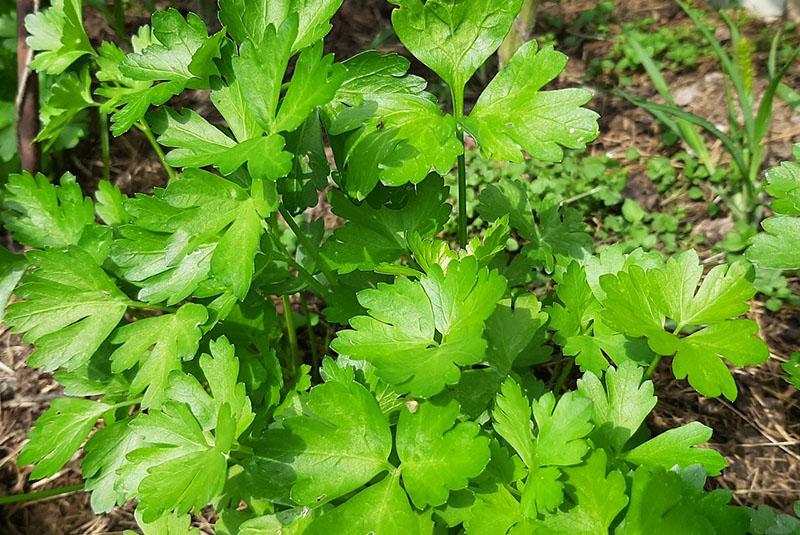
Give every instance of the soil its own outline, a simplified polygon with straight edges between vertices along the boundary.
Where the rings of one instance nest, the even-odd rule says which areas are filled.
[[[756,302],[751,316],[760,324],[774,358],[762,366],[734,370],[740,393],[735,402],[703,398],[684,382],[675,381],[665,362],[654,375],[659,402],[648,424],[656,433],[692,421],[699,421],[715,429],[710,444],[724,454],[730,465],[721,477],[712,479],[708,486],[731,489],[735,503],[751,506],[765,503],[789,512],[800,491],[800,394],[782,378],[781,362],[800,349],[800,309],[786,308],[775,314]],[[79,484],[79,459],[74,459],[59,473],[43,482],[29,482],[29,468],[19,468],[15,462],[28,430],[60,390],[50,376],[24,366],[30,348],[0,326],[0,496]],[[672,154],[662,146],[660,133],[650,115],[607,92],[606,81],[586,78],[592,60],[602,58],[612,45],[611,38],[594,39],[590,36],[569,52],[571,63],[556,85],[583,85],[596,92],[592,105],[602,115],[601,136],[588,150],[598,154],[621,156],[634,146],[644,158]],[[95,516],[88,505],[88,495],[80,493],[0,508],[1,533],[50,535],[118,533],[135,527],[131,506],[106,515]],[[380,0],[348,0],[334,21],[334,29],[328,42],[340,60],[369,47],[402,52],[401,48],[389,33],[391,5]],[[143,136],[133,133],[112,141],[112,177],[125,193],[147,192],[165,183],[166,177]],[[724,122],[724,106],[720,106],[722,81],[716,61],[709,57],[696,67],[668,74],[668,83],[684,98],[687,109],[709,116],[713,122]],[[768,160],[770,164],[790,157],[792,144],[800,141],[800,116],[781,102],[776,107],[775,122],[768,136]],[[687,24],[687,19],[671,0],[617,0],[617,10],[627,21],[650,15],[661,25]],[[89,139],[64,155],[63,165],[72,169],[88,192],[93,188],[102,172],[97,139]],[[649,209],[656,209],[661,199],[642,168],[631,167],[627,194]],[[563,0],[558,4],[544,3],[539,21],[550,15],[570,21],[597,3],[592,0]],[[87,20],[92,40],[115,40],[114,33],[102,17],[92,14]],[[722,236],[730,222],[722,218],[697,222],[698,231],[710,237]],[[650,97],[656,94],[644,74],[635,77],[632,86],[638,94]],[[147,22],[147,13],[139,9],[125,15],[128,30]],[[208,106],[207,95],[200,92],[180,97],[183,105]],[[213,533],[210,516],[198,518],[195,524],[207,533]],[[793,87],[800,87],[800,69],[794,69],[786,83]],[[412,68],[424,77],[429,71],[416,62]],[[334,223],[330,213],[314,213]],[[766,65],[765,57],[759,57],[757,65]]]

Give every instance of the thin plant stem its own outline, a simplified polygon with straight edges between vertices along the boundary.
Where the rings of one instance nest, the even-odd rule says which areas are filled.
[[[147,122],[143,119],[136,123],[137,128],[141,130],[153,148],[168,176],[171,181],[177,179],[177,174],[174,168],[167,163],[165,155],[161,147],[156,140],[154,135]]]
[[[293,373],[300,367],[301,361],[296,330],[290,301],[288,296],[284,295],[281,298],[283,306],[285,323],[286,327],[290,350],[290,354],[292,361],[291,365]]]
[[[451,88],[451,96],[454,116],[457,124],[457,136],[462,146],[462,152],[459,156],[457,166],[458,190],[458,234],[459,244],[462,249],[466,247],[467,243],[467,212],[466,199],[467,195],[465,151],[464,134],[463,129],[460,124],[464,112],[463,91],[457,92]]]
[[[557,393],[561,392],[564,386],[566,381],[573,369],[574,365],[574,358],[569,358],[566,362],[559,375],[553,390]]]
[[[305,249],[307,253],[311,255],[315,260],[320,270],[326,278],[329,284],[337,283],[338,279],[328,267],[324,259],[318,251],[318,246],[314,246],[303,231],[299,227],[289,212],[281,204],[279,211],[286,223],[295,235],[298,240]]]
[[[663,357],[660,355],[656,355],[651,361],[648,367],[645,372],[645,379],[651,379],[654,373],[661,361]]]
[[[286,247],[280,240],[277,219],[274,215],[268,219],[268,223],[265,227],[273,232],[274,241],[276,245],[284,255],[288,264],[297,271],[298,276],[312,289],[318,293],[322,297],[327,296],[331,291],[322,284],[306,269],[298,262],[293,257]]]
[[[144,397],[139,397],[130,400],[126,400],[118,403],[112,406],[110,410],[115,410],[121,408],[127,407],[141,403]]]
[[[163,306],[161,305],[149,304],[136,301],[129,301],[126,305],[130,308],[145,310],[159,311],[169,313],[173,313],[178,310],[174,307]]]
[[[102,111],[99,111],[100,132],[99,133],[103,166],[103,177],[106,181],[110,181],[111,177],[111,169],[110,146],[109,135],[108,114]]]
[[[301,293],[299,294],[299,298],[304,310],[306,317],[306,329],[309,342],[309,346],[311,351],[312,365],[312,372],[317,375],[320,363],[319,355],[316,344],[316,337],[312,325],[311,325],[309,308],[306,300]]]
[[[84,490],[84,483],[64,487],[60,487],[38,491],[14,495],[4,496],[0,497],[0,505],[6,505],[33,501],[78,492]]]

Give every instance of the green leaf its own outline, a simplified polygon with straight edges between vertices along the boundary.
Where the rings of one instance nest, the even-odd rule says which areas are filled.
[[[696,447],[707,442],[712,435],[712,429],[695,421],[680,427],[669,430],[628,451],[623,454],[624,459],[634,464],[652,467],[661,467],[669,469],[676,465],[684,468],[694,464],[702,464],[709,475],[719,475],[726,464],[725,459],[716,451],[711,449]]]
[[[277,185],[284,206],[291,214],[298,214],[307,208],[316,206],[319,201],[318,190],[323,190],[327,187],[331,169],[326,155],[320,119],[318,114],[312,114],[301,127],[294,131],[285,135],[288,151],[295,155],[292,168],[288,176],[279,181]]]
[[[536,41],[530,41],[522,46],[514,55],[508,64],[490,83],[481,95],[468,117],[463,120],[464,127],[476,140],[483,153],[494,160],[524,161],[523,151],[535,158],[546,161],[560,161],[563,157],[562,147],[581,149],[599,134],[596,112],[581,107],[591,99],[591,93],[583,89],[566,89],[541,92],[541,88],[560,74],[567,62],[567,57],[549,46],[537,51]]]
[[[457,95],[463,95],[464,86],[481,65],[497,50],[510,29],[521,7],[521,0],[503,2],[495,0],[471,0],[467,1],[447,0],[395,0],[400,7],[393,12],[392,20],[395,31],[402,42],[411,53],[440,76]]]
[[[771,169],[766,173],[767,182],[766,191],[775,198],[770,206],[777,215],[766,219],[762,222],[763,232],[756,235],[752,240],[752,245],[746,253],[748,259],[761,266],[777,269],[800,269],[800,216],[800,190],[800,162],[784,162],[779,166]]]
[[[371,270],[380,264],[393,262],[409,251],[409,236],[414,232],[422,238],[430,238],[440,231],[444,223],[450,215],[451,208],[447,201],[449,191],[441,177],[433,175],[417,186],[391,191],[393,197],[390,205],[377,192],[358,205],[338,190],[331,191],[330,200],[333,213],[347,221],[344,225],[336,229],[322,247],[322,254],[337,271],[343,274],[358,270]]]
[[[30,65],[32,69],[52,75],[58,75],[64,72],[67,68],[84,55],[94,55],[94,50],[83,27],[82,6],[81,0],[54,0],[50,8],[25,16],[25,27],[29,34],[27,41],[28,46],[37,53]]]
[[[28,365],[50,371],[63,367],[74,369],[86,363],[121,320],[127,308],[128,299],[116,286],[112,280],[87,253],[77,249],[68,253],[56,252],[32,252],[28,254],[28,261],[37,268],[24,277],[23,284],[16,290],[16,295],[23,300],[15,302],[8,306],[6,320],[14,332],[24,332],[23,341],[37,345],[28,361]]]
[[[518,383],[510,377],[502,385],[501,390],[496,399],[495,407],[492,413],[494,431],[509,443],[528,468],[536,467],[536,451],[531,420],[531,405]]]
[[[642,382],[643,370],[632,361],[622,363],[615,369],[610,367],[606,372],[603,385],[594,373],[586,373],[578,382],[578,391],[593,403],[595,434],[600,437],[616,451],[620,453],[625,445],[641,426],[656,404],[657,399],[653,394],[653,384],[650,380]]]
[[[541,527],[547,534],[602,534],[609,533],[609,529],[615,517],[627,505],[626,486],[624,475],[616,470],[607,473],[607,459],[604,450],[596,450],[583,464],[565,469],[567,476],[567,485],[569,500],[575,505],[570,509],[547,517],[536,525]]]
[[[95,193],[96,204],[95,207],[95,212],[106,225],[111,226],[118,226],[128,222],[129,216],[125,210],[124,205],[124,201],[127,197],[122,194],[119,187],[106,180],[101,180],[98,184],[98,189]]]
[[[427,506],[438,506],[446,503],[450,491],[465,489],[470,479],[479,476],[490,459],[489,438],[480,435],[480,426],[474,422],[456,423],[460,413],[459,405],[454,399],[446,403],[428,401],[417,404],[413,412],[406,406],[401,412],[397,427],[396,448],[401,463],[400,468],[404,486],[415,505],[422,510]]]
[[[125,492],[127,497],[138,496],[140,509],[144,522],[151,522],[170,511],[178,514],[187,513],[192,509],[204,507],[222,492],[227,472],[226,455],[230,449],[232,437],[229,431],[233,425],[229,406],[224,405],[219,415],[219,424],[213,438],[205,435],[197,420],[186,405],[167,401],[160,410],[151,410],[145,414],[139,414],[130,424],[133,430],[148,445],[136,449],[127,455],[127,463],[119,470],[120,478],[117,488]]]
[[[311,535],[334,533],[346,526],[353,533],[411,534],[422,533],[420,526],[422,521],[410,505],[407,497],[399,483],[399,472],[387,476],[377,483],[368,487],[331,511],[324,513],[315,520],[304,533]]]
[[[120,238],[113,243],[110,258],[123,278],[141,287],[138,296],[139,300],[154,303],[166,301],[169,306],[181,301],[193,293],[200,283],[209,278],[211,257],[216,244],[202,245],[185,256],[168,262],[166,253],[169,235],[150,232],[131,226],[124,226],[119,230]]]
[[[254,263],[263,231],[262,218],[275,209],[269,198],[276,191],[260,181],[253,181],[251,193],[232,182],[211,173],[196,169],[190,169],[182,173],[181,179],[170,183],[166,189],[157,191],[155,196],[140,196],[128,202],[126,207],[138,229],[121,229],[125,240],[115,242],[111,257],[116,264],[124,269],[126,278],[145,287],[138,298],[152,303],[167,299],[169,303],[177,302],[194,292],[198,284],[207,278],[209,272],[218,283],[232,290],[236,298],[243,299],[249,289],[254,271]]]
[[[119,328],[111,339],[112,344],[122,344],[110,356],[113,373],[119,373],[139,365],[131,384],[131,396],[146,392],[141,405],[146,408],[158,408],[165,402],[169,376],[172,371],[181,369],[181,361],[193,358],[197,351],[201,333],[200,327],[208,318],[208,313],[203,305],[188,303],[179,308],[176,313],[142,319]]]
[[[486,335],[489,345],[487,352],[487,361],[504,374],[509,372],[517,357],[521,355],[544,325],[548,318],[547,314],[541,311],[541,304],[534,294],[527,294],[519,297],[512,303],[510,299],[504,299],[498,303],[494,313],[486,320]]]
[[[152,34],[138,35],[138,43],[134,41],[134,51],[126,56],[110,45],[101,50],[102,69],[97,78],[108,82],[96,92],[109,100],[103,108],[112,112],[112,132],[116,135],[121,135],[142,119],[151,105],[160,105],[188,87],[194,88],[207,87],[209,76],[219,74],[212,59],[219,57],[224,31],[209,37],[205,25],[199,17],[191,13],[185,20],[175,8],[156,12],[152,18]]]
[[[166,155],[166,162],[175,167],[200,168],[212,165],[225,175],[230,175],[245,164],[253,179],[260,180],[275,180],[287,174],[291,168],[291,154],[283,151],[285,140],[279,135],[259,136],[237,143],[191,109],[185,109],[180,113],[167,108],[162,112],[154,115],[152,121],[153,130],[159,134],[157,141],[163,146],[177,148]],[[274,155],[270,158],[263,158],[264,153]]]
[[[301,50],[321,40],[331,29],[330,20],[342,4],[342,0],[281,0],[270,2],[264,2],[260,0],[220,0],[220,19],[230,35],[240,44],[248,40],[260,45],[264,39],[269,25],[279,27],[292,13],[297,13],[299,18],[297,35],[292,46],[292,52]]]
[[[567,392],[559,399],[557,404],[554,396],[550,391],[532,403],[533,415],[537,425],[536,454],[536,463],[540,466],[556,465],[561,466],[578,465],[589,449],[589,445],[584,438],[590,433],[593,427],[591,420],[593,411],[591,402],[574,392]]]
[[[387,460],[392,448],[392,439],[387,419],[372,395],[360,383],[332,381],[315,387],[303,399],[303,414],[289,415],[279,420],[280,424],[268,430],[258,451],[266,465],[265,470],[273,480],[273,484],[289,484],[291,488],[291,500],[300,505],[316,505],[328,502],[357,489],[391,466]]]
[[[23,256],[14,254],[4,247],[0,246],[0,323],[4,319],[6,307],[11,296],[19,281],[22,277],[27,267],[27,262]]]
[[[292,78],[287,89],[276,118],[275,130],[290,132],[298,129],[315,110],[331,101],[345,78],[346,70],[342,65],[334,64],[333,54],[323,55],[323,42],[319,40],[316,44],[304,50],[299,56],[296,62]]]
[[[213,399],[216,403],[214,414],[218,414],[224,403],[231,407],[231,414],[236,423],[236,437],[240,436],[252,422],[255,416],[252,410],[251,403],[243,383],[237,382],[239,375],[239,361],[234,354],[234,348],[224,336],[209,343],[211,355],[203,354],[200,358],[199,364],[208,383]],[[216,427],[216,420],[211,427]]]
[[[191,515],[166,514],[150,522],[144,522],[142,512],[138,508],[134,514],[137,524],[141,530],[143,535],[199,535],[200,531],[199,529],[191,527]],[[123,535],[135,535],[134,531],[126,530]]]
[[[91,492],[91,508],[96,513],[111,512],[116,505],[123,505],[126,496],[115,488],[117,480],[117,471],[127,463],[126,457],[128,453],[145,445],[142,437],[133,432],[129,426],[130,419],[124,419],[101,428],[91,437],[84,448],[85,455],[81,465],[81,473],[86,480],[85,489]]]
[[[334,350],[355,360],[365,360],[375,365],[377,375],[401,393],[408,392],[421,397],[430,397],[442,391],[446,385],[457,383],[461,374],[459,366],[467,366],[481,361],[485,354],[487,343],[483,338],[484,322],[494,311],[495,305],[505,291],[506,281],[495,272],[490,272],[485,268],[479,269],[475,257],[466,257],[449,263],[445,272],[439,265],[432,266],[430,273],[418,282],[399,277],[394,284],[379,284],[377,289],[367,289],[358,294],[359,303],[369,312],[370,316],[357,316],[350,320],[351,330],[340,331],[331,346]]]
[[[752,238],[752,245],[746,250],[747,258],[758,265],[775,269],[800,269],[800,256],[797,252],[800,248],[800,218],[796,217],[776,216],[765,219],[761,224],[764,232],[758,234]]]
[[[84,197],[73,174],[65,173],[60,180],[60,186],[52,185],[45,175],[38,173],[34,176],[26,172],[22,174],[11,174],[6,185],[7,194],[3,198],[2,220],[6,228],[11,231],[17,240],[32,247],[45,249],[52,248],[62,249],[79,243],[87,226],[94,225],[94,209],[91,200]]]
[[[656,533],[712,534],[716,533],[735,534],[744,534],[749,521],[745,510],[728,505],[732,494],[724,490],[717,490],[707,493],[693,485],[683,473],[678,473],[661,468],[649,469],[641,467],[633,475],[633,483],[630,496],[630,503],[619,531],[623,535],[645,535]]]
[[[55,398],[47,410],[37,420],[34,428],[29,435],[30,441],[26,443],[19,456],[18,463],[22,466],[29,464],[37,464],[30,476],[36,480],[53,475],[64,466],[78,449],[91,431],[102,414],[111,408],[109,404],[78,398]]]
[[[634,264],[625,272],[600,276],[600,285],[606,295],[602,302],[602,318],[607,325],[629,336],[646,338],[651,349],[661,356],[674,356],[673,371],[677,379],[688,378],[689,383],[702,394],[709,396],[725,395],[728,399],[734,400],[738,392],[731,373],[719,357],[725,358],[740,367],[760,363],[768,358],[769,352],[763,341],[757,337],[758,326],[750,320],[734,320],[749,309],[747,302],[755,293],[752,269],[743,263],[713,268],[706,276],[702,284],[696,288],[703,271],[695,251],[688,251],[669,259],[665,266],[646,270]],[[676,325],[672,333],[665,329],[665,319],[671,319]],[[688,327],[693,331],[689,336],[681,337],[680,332]]]
[[[421,182],[433,168],[441,174],[449,172],[463,148],[456,136],[455,119],[442,113],[432,95],[426,92],[424,80],[408,74],[409,62],[398,55],[381,55],[371,50],[355,56],[343,64],[347,71],[345,79],[332,101],[325,109],[327,131],[332,137],[332,146],[342,174],[342,182],[349,194],[360,199],[368,195],[379,181],[390,186]]]
[[[59,144],[80,119],[82,112],[96,105],[91,96],[91,80],[89,69],[85,67],[77,73],[72,72],[62,73],[49,89],[49,94],[46,101],[42,103],[40,111],[41,130],[35,139],[36,142],[43,142],[43,150],[48,151],[55,145]],[[68,148],[77,143],[77,137],[73,143],[67,143]]]
[[[592,238],[585,231],[586,227],[577,211],[570,209],[549,208],[540,213],[538,222],[534,217],[528,194],[528,188],[522,181],[515,179],[506,179],[485,188],[481,193],[478,211],[481,217],[488,221],[495,221],[507,215],[511,227],[517,230],[520,236],[530,242],[522,251],[522,255],[545,267],[549,271],[553,271],[557,255],[584,261],[589,257],[592,246]]]
[[[274,514],[266,515],[247,520],[240,525],[236,535],[262,535],[272,533],[279,533],[282,535],[301,535],[309,532],[311,524],[318,518],[325,508],[310,509],[306,507],[284,510]],[[219,524],[215,525],[219,530]]]
[[[283,79],[292,53],[291,48],[297,34],[298,17],[290,16],[277,27],[269,26],[265,31],[263,41],[258,44],[248,40],[239,47],[239,54],[232,59],[232,68],[248,111],[255,119],[259,127],[267,133],[276,133],[275,124]]]

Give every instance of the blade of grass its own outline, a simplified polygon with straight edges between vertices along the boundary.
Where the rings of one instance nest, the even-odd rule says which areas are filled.
[[[621,91],[616,91],[616,93],[635,105],[643,108],[652,113],[657,112],[668,114],[687,121],[704,129],[719,140],[725,147],[731,155],[743,176],[747,176],[747,167],[743,153],[737,144],[727,135],[709,121],[674,106],[659,104],[644,100]]]
[[[670,105],[675,105],[674,99],[666,81],[651,55],[641,45],[632,33],[626,31],[623,36],[636,54],[662,99]],[[715,172],[716,166],[711,157],[710,152],[701,135],[692,124],[686,121],[679,119],[668,125],[697,155],[710,173]],[[658,119],[665,122],[662,114]]]

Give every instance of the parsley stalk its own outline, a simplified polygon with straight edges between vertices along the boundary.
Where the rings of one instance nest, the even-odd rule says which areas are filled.
[[[466,247],[467,242],[466,199],[467,194],[466,189],[466,173],[465,152],[463,149],[458,157],[457,169],[458,185],[458,236],[459,244],[462,249]],[[459,90],[455,88],[451,88],[451,96],[454,116],[456,121],[456,130],[458,139],[464,149],[464,134],[462,126],[460,124],[464,114],[464,104],[463,89]]]

